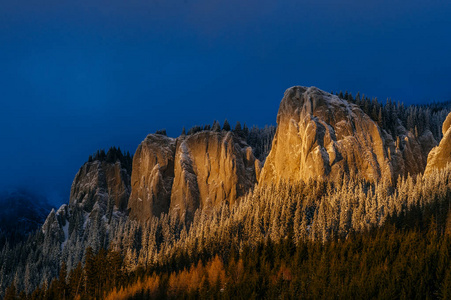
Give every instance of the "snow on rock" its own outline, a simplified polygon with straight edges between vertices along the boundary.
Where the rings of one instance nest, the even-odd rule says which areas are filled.
[[[431,134],[427,132],[417,139],[413,134],[400,125],[400,145],[396,145],[396,139],[386,132],[381,130],[377,124],[356,105],[333,95],[313,87],[305,87],[297,86],[287,89],[280,104],[277,120],[278,124],[271,151],[266,160],[260,176],[260,181],[266,183],[278,182],[280,178],[294,182],[311,178],[336,180],[343,174],[357,174],[371,181],[383,179],[394,180],[397,176],[423,172],[425,167],[427,154],[435,142]]]
[[[70,201],[70,206],[79,206],[89,213],[97,202],[101,206],[105,213],[109,210],[115,209],[123,211],[127,208],[128,200],[130,193],[130,175],[126,169],[122,167],[120,162],[112,163],[99,160],[85,163],[80,169],[76,175],[71,188]]]
[[[132,181],[132,192],[129,203],[130,216],[141,221],[145,221],[162,213],[173,213],[186,220],[192,220],[195,210],[200,207],[205,208],[218,205],[224,201],[233,203],[251,189],[257,181],[259,163],[252,154],[252,149],[240,138],[230,131],[202,131],[191,135],[186,135],[173,139],[158,135],[149,135],[141,144],[134,155]]]

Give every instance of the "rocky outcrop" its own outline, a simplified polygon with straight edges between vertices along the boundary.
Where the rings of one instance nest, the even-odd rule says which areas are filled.
[[[48,251],[63,251],[63,256],[69,253],[75,253],[67,262],[69,268],[76,266],[86,246],[78,247],[77,242],[89,240],[89,246],[97,250],[107,245],[106,234],[112,220],[126,217],[128,201],[131,189],[130,184],[131,159],[129,155],[125,156],[117,149],[111,148],[106,155],[102,150],[93,160],[92,157],[80,168],[75,177],[71,188],[69,204],[64,204],[56,211],[51,211],[41,228],[44,238],[44,248]]]
[[[44,236],[48,243],[52,243],[48,241],[56,241],[62,244],[68,237],[67,229],[69,224],[68,224],[70,216],[68,206],[67,204],[63,204],[56,212],[53,208],[42,226],[42,232]]]
[[[257,173],[259,169],[259,162],[255,159],[251,148],[240,138],[232,132],[224,131],[204,131],[174,139],[156,134],[149,135],[141,144],[136,151],[133,161],[132,190],[129,202],[130,216],[143,222],[154,216],[159,216],[162,212],[175,214],[185,220],[191,220],[196,209],[200,207],[205,208],[213,207],[225,201],[232,203],[249,191],[257,181]]]
[[[131,183],[132,190],[128,206],[130,210],[130,217],[139,220],[144,221],[153,216],[160,216],[161,213],[167,213],[170,205],[171,191],[172,185],[174,178],[174,160],[176,148],[176,139],[171,138],[158,134],[150,134],[138,147],[134,156]]]
[[[170,213],[190,221],[198,208],[208,209],[219,205],[224,202],[233,203],[248,192],[257,181],[265,183],[277,183],[281,179],[294,182],[302,180],[315,179],[336,180],[344,174],[356,175],[371,181],[385,179],[393,181],[400,175],[423,173],[427,160],[427,154],[436,143],[431,132],[426,129],[420,137],[405,129],[399,119],[393,126],[396,137],[380,128],[359,106],[313,87],[294,87],[287,90],[281,102],[277,118],[278,125],[270,153],[266,159],[264,166],[254,157],[252,150],[240,135],[230,131],[206,130],[176,138],[170,138],[161,134],[151,134],[139,145],[134,156],[131,179],[127,168],[123,168],[119,161],[114,164],[103,161],[88,162],[81,168],[74,181],[71,192],[70,207],[79,206],[86,212],[95,211],[123,211],[127,208],[131,218],[144,222],[163,213]]]
[[[207,209],[219,205],[224,201],[232,204],[252,188],[257,180],[257,173],[255,165],[259,163],[254,157],[252,150],[245,142],[237,137],[231,132],[221,131],[223,132],[205,131],[189,136],[180,138],[175,158],[175,178],[172,190],[170,211],[185,219],[191,220],[196,209],[200,207]]]
[[[393,173],[394,178],[401,176],[405,177],[409,174],[412,175],[422,173],[426,167],[428,154],[430,151],[437,143],[431,131],[425,130],[418,138],[411,132],[406,130],[403,126],[399,124],[396,130],[398,135],[394,137],[384,131],[383,137],[385,141],[384,143]]]
[[[435,169],[440,169],[444,168],[447,164],[451,162],[451,112],[447,117],[443,124],[442,129],[443,137],[439,145],[431,150],[428,156],[426,169],[425,170],[424,175],[428,175]]]
[[[394,138],[385,131],[380,129],[378,125],[356,105],[313,87],[292,87],[286,91],[284,97],[281,102],[277,118],[278,127],[273,142],[272,149],[265,163],[260,179],[264,183],[277,182],[281,179],[295,181],[312,179],[322,179],[335,180],[343,174],[356,174],[370,181],[383,179],[393,180],[399,175],[404,175],[422,172],[426,164],[427,151],[436,143],[431,133],[427,131],[418,139],[404,128],[399,120],[397,127],[398,136]]]
[[[130,194],[130,175],[127,169],[123,166],[119,160],[115,162],[108,162],[104,160],[96,160],[91,162],[86,162],[80,169],[76,175],[71,188],[69,206],[72,208],[76,207],[82,209],[86,212],[91,212],[94,207],[102,211],[102,215],[107,213],[109,214],[114,211],[120,211],[125,212]]]

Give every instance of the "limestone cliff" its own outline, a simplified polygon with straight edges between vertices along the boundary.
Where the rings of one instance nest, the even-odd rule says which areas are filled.
[[[126,168],[122,165],[120,161],[112,162],[98,160],[90,162],[86,162],[80,169],[76,175],[71,188],[69,206],[81,208],[86,212],[91,212],[95,206],[102,211],[102,214],[109,213],[113,211],[125,211],[127,207],[130,191],[130,175]]]
[[[212,207],[226,201],[233,203],[251,189],[256,182],[259,169],[259,162],[254,158],[251,148],[240,138],[232,132],[224,131],[202,131],[194,134],[173,139],[157,134],[149,135],[138,148],[133,160],[132,191],[129,202],[130,216],[141,221],[145,221],[153,216],[159,216],[162,212],[176,214],[187,221],[191,220],[196,209],[200,207],[205,208]]]
[[[224,201],[233,203],[251,189],[256,182],[257,178],[255,165],[259,163],[254,157],[249,146],[231,132],[221,131],[223,132],[206,131],[180,138],[175,157],[175,178],[171,198],[170,210],[183,218],[185,217],[189,220],[193,217],[195,210],[200,207],[205,209],[219,205]]]
[[[160,216],[161,213],[167,213],[169,209],[171,194],[171,190],[174,177],[174,160],[176,145],[176,139],[171,138],[158,134],[149,134],[146,138],[138,147],[135,153],[133,161],[133,168],[131,182],[132,189],[128,207],[130,210],[130,217],[143,221],[153,216]]]
[[[424,174],[427,175],[431,173],[435,169],[440,169],[444,168],[447,164],[451,162],[451,112],[447,117],[443,124],[442,129],[443,137],[439,145],[431,150],[428,156],[426,168]]]
[[[375,181],[383,178],[392,180],[399,175],[423,172],[426,162],[427,152],[436,144],[431,132],[427,131],[418,139],[398,122],[397,130],[400,134],[395,138],[383,130],[367,115],[356,105],[313,87],[292,87],[286,91],[284,97],[281,102],[277,118],[278,127],[273,142],[272,149],[266,161],[259,181],[266,183],[277,182],[281,179],[293,181],[306,180],[310,178],[335,180],[342,174],[357,174],[370,181]]]
[[[64,204],[56,211],[51,211],[41,229],[44,234],[44,244],[57,246],[66,253],[74,251],[84,251],[85,247],[75,250],[77,241],[90,238],[90,246],[97,249],[106,245],[105,237],[108,225],[113,218],[125,216],[131,189],[130,184],[131,156],[123,156],[119,149],[111,148],[106,155],[102,150],[94,159],[90,158],[78,171],[73,181],[70,194],[69,205]],[[70,263],[77,263],[81,253],[77,253],[77,259],[68,261],[68,266],[76,267]]]

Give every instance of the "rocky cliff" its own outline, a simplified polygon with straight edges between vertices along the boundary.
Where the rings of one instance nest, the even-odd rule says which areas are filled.
[[[153,216],[160,216],[161,213],[167,213],[169,209],[170,203],[172,184],[174,179],[174,160],[176,149],[176,139],[167,137],[159,134],[149,134],[146,138],[138,147],[135,153],[133,161],[133,168],[131,180],[131,185],[132,189],[130,199],[128,206],[130,210],[130,217],[139,220],[144,221]]]
[[[133,161],[132,190],[129,202],[130,216],[141,221],[145,221],[153,216],[158,216],[162,213],[173,213],[188,221],[192,219],[196,209],[200,207],[205,208],[212,207],[226,201],[232,203],[249,191],[257,181],[257,174],[259,170],[259,161],[255,159],[251,149],[241,138],[229,131],[204,131],[189,135],[183,135],[176,139],[169,138],[158,134],[148,136],[137,149]]]
[[[205,209],[219,205],[224,201],[232,204],[252,188],[257,181],[259,161],[255,159],[251,149],[245,142],[229,131],[216,132],[212,131],[205,131],[189,136],[180,138],[175,157],[175,166],[174,170],[175,176],[172,192],[170,210],[183,218],[185,217],[189,220],[193,217],[195,210],[200,207]]]
[[[126,217],[128,201],[130,194],[131,156],[122,154],[119,149],[111,148],[106,155],[104,151],[98,151],[95,158],[90,157],[89,161],[83,164],[74,178],[71,189],[69,204],[64,204],[57,210],[52,210],[46,219],[41,229],[44,236],[42,247],[49,259],[58,259],[60,253],[65,258],[68,268],[74,268],[83,256],[85,250],[89,245],[96,251],[108,245],[109,241],[107,236],[111,224],[117,221],[122,217]]]
[[[422,172],[425,168],[427,153],[436,143],[431,133],[427,131],[421,136],[417,138],[403,127],[399,121],[396,125],[398,136],[394,137],[382,129],[356,105],[313,87],[308,88],[296,86],[287,90],[281,102],[277,118],[278,127],[273,142],[272,149],[265,163],[260,179],[264,183],[276,182],[280,179],[293,181],[306,180],[310,178],[335,180],[344,173],[349,174],[357,174],[370,181],[385,179],[393,180],[399,175],[404,175]]]
[[[447,164],[451,162],[451,112],[447,117],[443,124],[442,129],[443,137],[439,145],[431,150],[428,156],[426,168],[424,174],[427,175],[431,173],[435,169],[440,169],[444,168]]]
[[[126,168],[121,163],[119,160],[115,162],[108,162],[104,160],[96,160],[84,164],[77,173],[71,187],[69,206],[81,208],[86,212],[91,212],[94,207],[101,210],[103,214],[115,211],[125,211],[127,207],[128,201],[130,194],[130,175]]]

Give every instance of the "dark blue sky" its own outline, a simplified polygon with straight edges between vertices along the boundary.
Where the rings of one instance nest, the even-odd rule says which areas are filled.
[[[232,125],[238,120],[249,125],[275,124],[278,105],[285,89],[294,85],[313,85],[325,90],[359,92],[384,100],[388,97],[408,104],[451,100],[451,2],[434,0],[424,1],[391,0],[373,1],[330,1],[206,0],[192,1],[156,0],[140,1],[132,0],[26,1],[0,0],[0,154],[2,158],[0,189],[18,185],[27,187],[51,196],[55,202],[68,202],[71,182],[78,169],[92,152],[115,145],[132,152],[146,135],[166,127],[170,136],[177,136],[183,127],[228,119]]]

